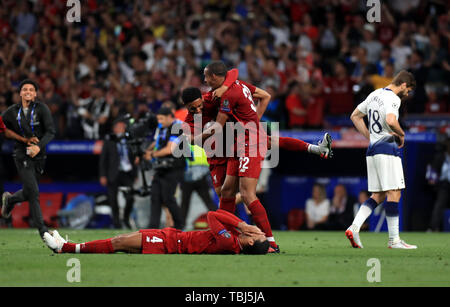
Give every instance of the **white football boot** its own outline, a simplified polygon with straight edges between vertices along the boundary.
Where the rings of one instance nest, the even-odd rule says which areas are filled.
[[[53,252],[57,253],[58,245],[55,239],[49,232],[45,232],[42,238],[45,243]]]
[[[64,244],[67,243],[67,240],[62,237],[57,230],[53,230],[52,233],[53,238],[55,239],[57,244],[58,244],[58,252],[61,252],[61,250]]]
[[[60,253],[64,244],[68,242],[67,241],[61,237],[57,231],[55,230],[54,230],[50,232],[53,234],[51,234],[48,232],[44,233],[43,239],[47,246],[51,249],[56,253]]]
[[[346,231],[345,234],[346,236],[349,240],[353,248],[363,248],[359,235],[359,231],[355,231],[351,225]]]
[[[331,148],[332,143],[332,139],[330,134],[329,133],[325,133],[322,140],[318,142],[318,145],[320,153],[320,157],[326,159],[332,158],[333,156],[333,152]]]
[[[417,247],[416,245],[412,245],[408,244],[402,240],[398,239],[400,240],[393,241],[395,242],[389,241],[388,244],[388,248],[395,249],[417,249]]]

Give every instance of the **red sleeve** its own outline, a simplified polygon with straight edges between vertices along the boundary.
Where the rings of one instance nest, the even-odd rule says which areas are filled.
[[[6,128],[6,127],[1,116],[0,117],[0,133],[1,133],[5,132]]]
[[[226,250],[231,250],[235,248],[235,236],[233,231],[227,228],[233,228],[237,226],[241,220],[234,215],[221,209],[220,209],[216,211],[210,211],[207,215],[207,219],[210,230],[213,234],[216,239],[219,248]]]
[[[237,227],[240,222],[242,222],[242,220],[237,217],[229,212],[222,209],[218,209],[217,211],[212,211],[208,212],[208,219],[210,215],[211,216],[214,216],[221,225],[223,226],[222,224],[233,227]]]
[[[229,87],[237,80],[239,72],[238,69],[232,69],[227,72],[225,80],[222,84],[228,87]]]

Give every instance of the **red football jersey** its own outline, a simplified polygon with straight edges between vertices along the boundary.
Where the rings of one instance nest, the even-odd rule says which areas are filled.
[[[220,100],[216,99],[212,99],[212,92],[209,92],[202,94],[203,102],[204,100],[203,107],[201,117],[201,128],[199,125],[195,126],[194,114],[188,113],[184,121],[189,125],[192,134],[196,135],[202,132],[206,124],[210,122],[215,121],[218,113],[218,109],[220,104]],[[225,154],[222,153],[222,157],[213,156],[213,153],[207,152],[205,151],[207,156],[207,160],[210,165],[215,164],[222,164],[226,163],[226,159]],[[225,135],[223,139],[225,142]]]
[[[199,126],[195,126],[194,118],[194,114],[188,113],[184,121],[189,125],[192,134],[196,135],[202,132],[206,124],[210,122],[215,121],[217,116],[220,103],[220,99],[213,99],[212,94],[213,91],[211,91],[202,94],[203,103],[201,127]],[[229,71],[228,70],[225,80],[223,84],[229,87],[237,80],[238,74],[238,69],[233,69]],[[223,157],[217,157],[213,156],[213,153],[206,152],[208,159],[208,164],[222,164],[226,163],[225,153],[221,153]],[[225,133],[223,133],[223,146],[225,146]]]
[[[155,254],[171,254],[175,253],[184,254],[239,254],[241,250],[238,239],[239,232],[235,228],[241,220],[232,214],[220,209],[216,211],[209,211],[207,217],[209,230],[203,230],[183,232],[172,228],[157,229],[151,230],[143,230],[139,231],[143,234],[143,248],[142,253]]]
[[[241,250],[238,239],[239,232],[235,228],[241,220],[234,215],[224,210],[220,209],[216,211],[210,211],[207,216],[208,224],[210,229],[206,231],[197,231],[183,232],[179,234],[178,239],[181,240],[179,249],[180,253],[197,254],[203,253],[212,254],[223,254],[227,253],[234,254],[238,254]]]
[[[1,133],[5,132],[6,128],[6,127],[1,116],[0,117],[0,133]]]
[[[224,94],[221,99],[221,103],[219,108],[219,112],[227,114],[229,116],[229,120],[235,123],[239,123],[240,126],[246,128],[245,134],[237,133],[235,140],[238,149],[237,155],[241,157],[240,149],[245,148],[245,155],[251,154],[253,155],[264,156],[266,149],[262,148],[262,146],[267,147],[267,135],[264,131],[260,129],[260,123],[255,103],[252,96],[256,89],[256,87],[243,81],[237,80]]]

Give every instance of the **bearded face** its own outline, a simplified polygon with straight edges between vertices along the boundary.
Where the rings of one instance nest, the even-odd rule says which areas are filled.
[[[403,100],[404,98],[408,97],[410,93],[412,90],[412,88],[410,87],[406,87],[406,85],[404,89],[403,89],[397,94],[399,98]]]

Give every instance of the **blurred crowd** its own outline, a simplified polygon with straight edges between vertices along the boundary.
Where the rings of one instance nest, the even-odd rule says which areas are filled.
[[[326,127],[328,116],[348,115],[372,90],[387,85],[398,70],[408,68],[417,78],[417,87],[411,99],[403,108],[404,113],[434,114],[449,113],[450,47],[450,5],[448,1],[397,0],[381,1],[380,22],[368,23],[366,17],[369,8],[366,0],[228,0],[153,0],[120,1],[114,0],[81,0],[81,22],[68,22],[66,0],[3,0],[0,9],[0,112],[19,100],[17,86],[25,77],[35,80],[40,84],[39,99],[47,103],[53,115],[59,139],[102,138],[116,118],[128,113],[137,119],[149,111],[155,112],[165,103],[181,109],[179,94],[184,87],[197,86],[206,91],[202,70],[212,60],[222,60],[231,68],[239,68],[239,78],[266,90],[273,96],[263,120],[280,122],[281,129]]]

